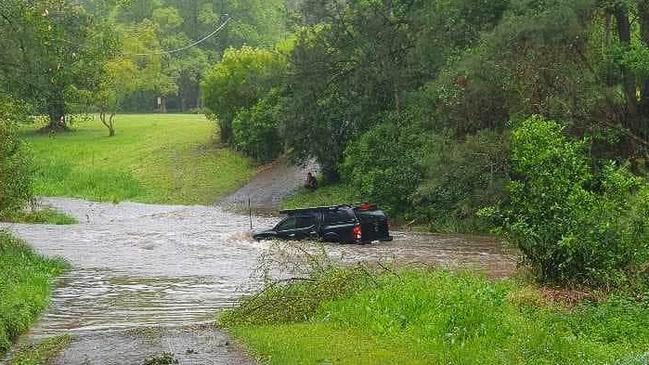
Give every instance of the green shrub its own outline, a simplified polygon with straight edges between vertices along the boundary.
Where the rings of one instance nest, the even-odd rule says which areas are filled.
[[[393,214],[408,211],[411,196],[415,191],[423,176],[423,169],[421,165],[425,133],[389,121],[373,128],[346,149],[344,162],[342,167],[344,179],[359,192],[363,199],[379,204]]]
[[[538,117],[533,117],[515,126],[512,135],[512,171],[514,178],[508,188],[511,200],[501,209],[488,212],[492,217],[497,217],[512,241],[519,247],[541,281],[574,284],[603,285],[618,285],[627,281],[642,270],[649,258],[649,189],[643,179],[632,175],[625,166],[619,166],[612,162],[607,162],[596,172],[587,155],[585,141],[569,138],[564,133],[564,128],[555,122]]]
[[[217,119],[220,129],[220,136],[223,142],[232,142],[233,136],[233,128],[232,124],[235,117],[240,110],[253,107],[277,82],[278,75],[280,75],[286,64],[284,57],[279,52],[263,49],[244,46],[238,49],[230,48],[224,52],[221,62],[208,71],[202,84],[204,95],[206,111]]]
[[[31,182],[32,170],[32,163],[30,154],[26,146],[17,134],[15,121],[19,112],[19,108],[16,103],[0,94],[0,217],[6,214],[22,209],[33,195]]]
[[[238,112],[233,122],[234,143],[237,148],[249,156],[259,161],[266,162],[274,159],[283,151],[283,144],[280,138],[278,126],[279,124],[279,114],[280,102],[278,93],[272,90],[267,96],[262,99],[250,109],[243,109]]]
[[[426,176],[413,197],[415,216],[425,220],[431,229],[438,231],[455,232],[471,232],[487,230],[488,222],[475,215],[482,207],[492,205],[505,198],[509,167],[507,162],[509,149],[507,136],[491,130],[484,130],[470,136],[459,142],[441,135],[430,141],[432,151],[425,162]]]

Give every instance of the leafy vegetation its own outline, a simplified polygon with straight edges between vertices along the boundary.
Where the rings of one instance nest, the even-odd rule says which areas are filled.
[[[0,67],[0,89],[11,94],[15,98],[30,104],[35,115],[43,114],[48,117],[48,130],[64,129],[66,125],[65,115],[72,111],[73,104],[81,99],[84,93],[96,91],[96,81],[100,78],[104,62],[115,51],[113,34],[110,26],[105,26],[106,19],[93,18],[83,7],[76,3],[63,0],[26,2],[18,0],[9,0],[2,3],[0,27],[3,36],[0,42],[0,47],[4,50]]]
[[[7,351],[12,342],[17,336],[26,331],[39,314],[47,306],[54,278],[64,272],[67,268],[67,264],[60,260],[47,259],[37,254],[22,242],[4,232],[0,231],[0,289],[0,338],[0,353]]]
[[[368,280],[367,272],[358,271],[355,278],[346,278],[345,282],[358,284],[355,291],[347,291],[348,284],[339,290],[327,284],[351,271],[344,269],[321,277],[314,277],[315,282],[299,282],[287,284],[283,289],[272,288],[269,295],[246,300],[231,313],[225,315],[224,323],[260,357],[274,365],[298,360],[304,363],[330,362],[340,364],[377,363],[400,363],[417,364],[440,363],[526,364],[548,363],[601,364],[619,363],[640,364],[644,361],[649,340],[647,302],[622,295],[615,295],[597,302],[584,302],[569,308],[547,296],[536,287],[523,285],[511,279],[496,282],[488,281],[474,274],[421,269],[382,273]],[[253,302],[259,312],[249,310]],[[318,289],[328,287],[325,295]]]
[[[34,181],[34,190],[39,196],[69,196],[104,201],[119,201],[126,200],[158,203],[211,204],[223,194],[237,188],[254,173],[254,168],[248,160],[229,149],[220,147],[214,139],[214,126],[200,115],[120,115],[118,119],[124,132],[112,138],[106,138],[98,121],[85,122],[77,126],[74,133],[52,136],[42,135],[25,128],[23,133],[32,147],[37,172]]]
[[[226,50],[221,61],[207,76],[203,85],[206,107],[214,113],[220,127],[220,134],[222,142],[231,142],[233,138],[233,121],[240,112],[251,108],[272,88],[273,78],[281,72],[283,63],[279,54],[267,50],[244,47],[240,49],[230,49]],[[241,126],[236,144],[248,143],[244,135],[246,126]],[[243,116],[243,122],[250,118]],[[241,115],[238,119],[242,119]]]
[[[535,116],[514,127],[512,134],[512,172],[516,177],[509,185],[509,200],[504,211],[500,212],[503,225],[542,281],[599,285],[619,285],[638,275],[644,276],[649,258],[649,187],[644,179],[631,174],[627,166],[621,166],[613,162],[604,162],[595,170],[586,153],[586,143],[566,136],[561,125]]]
[[[4,216],[12,212],[21,210],[32,196],[31,176],[32,170],[32,164],[31,157],[25,144],[19,137],[17,129],[17,119],[20,119],[23,111],[19,103],[0,92],[0,217]]]
[[[255,117],[248,106],[238,122],[245,132],[253,125],[275,126],[280,133],[256,134],[251,146],[285,145],[285,151],[298,161],[318,160],[326,184],[341,179],[365,198],[380,203],[394,214],[441,231],[489,231],[489,223],[475,213],[507,197],[506,183],[510,177],[509,154],[509,122],[524,120],[535,114],[564,123],[566,132],[577,137],[593,136],[590,150],[592,158],[613,157],[617,161],[629,160],[634,173],[643,173],[647,152],[647,126],[639,121],[646,115],[645,65],[649,16],[644,1],[621,2],[504,0],[500,1],[456,0],[420,2],[404,1],[303,1],[297,3],[293,31],[287,50],[287,70],[278,68],[271,88],[257,98],[265,113]],[[238,91],[248,87],[225,75]],[[206,94],[219,88],[204,84]],[[213,104],[212,113],[228,110]],[[240,67],[250,67],[248,61],[240,60]],[[229,59],[227,67],[235,67]]]

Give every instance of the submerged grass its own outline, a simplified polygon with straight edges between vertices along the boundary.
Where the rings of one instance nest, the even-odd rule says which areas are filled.
[[[51,293],[53,279],[64,272],[67,268],[67,264],[61,260],[47,259],[36,253],[23,242],[15,238],[6,232],[0,231],[0,354],[6,352],[14,339],[27,330],[31,324],[46,307]]]
[[[122,201],[126,200],[153,203],[211,204],[224,194],[235,189],[247,181],[254,172],[254,167],[249,160],[238,153],[219,145],[215,140],[215,124],[200,115],[143,114],[139,115],[117,115],[116,120],[117,136],[107,138],[107,132],[98,120],[93,120],[76,125],[74,132],[52,135],[45,135],[34,132],[37,127],[22,131],[34,150],[37,170],[35,185],[36,194],[43,196],[67,196],[102,201]]]
[[[635,364],[646,364],[649,341],[649,298],[634,298],[624,295],[613,295],[599,302],[585,302],[569,307],[544,297],[542,291],[511,279],[491,281],[471,273],[456,273],[424,269],[413,269],[405,271],[383,273],[368,281],[362,275],[354,280],[353,289],[322,296],[317,284],[291,283],[285,286],[298,286],[302,289],[267,290],[260,298],[244,300],[240,306],[223,316],[222,323],[247,345],[255,355],[272,364],[302,363],[307,364],[329,363],[344,364]],[[303,305],[287,305],[287,293],[298,295],[311,304],[306,312]],[[313,278],[316,282],[332,280],[329,275]],[[250,310],[251,301],[255,302],[254,308],[260,308],[258,314]]]
[[[7,365],[42,365],[47,364],[69,345],[71,340],[71,336],[67,334],[48,338],[36,344],[25,346],[18,349],[7,362]]]

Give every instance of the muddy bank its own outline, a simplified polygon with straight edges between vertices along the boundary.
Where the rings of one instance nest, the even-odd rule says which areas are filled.
[[[73,270],[64,276],[53,295],[51,307],[23,341],[36,341],[44,336],[72,332],[73,342],[57,361],[62,364],[137,364],[153,353],[174,352],[183,364],[245,364],[251,361],[227,345],[227,336],[213,327],[201,327],[197,335],[187,328],[213,322],[216,312],[231,305],[236,299],[259,288],[261,283],[259,277],[253,274],[261,256],[273,248],[273,243],[251,241],[249,230],[249,217],[228,212],[219,207],[94,203],[81,200],[57,198],[45,202],[78,218],[81,224],[66,226],[4,224],[40,252],[50,256],[63,256],[73,265]],[[493,276],[505,276],[514,269],[514,257],[493,238],[396,233],[394,242],[362,246],[325,245],[324,249],[330,257],[347,263],[381,261],[405,264],[418,263],[450,267],[472,267],[491,272]],[[271,226],[276,220],[254,216],[253,224],[257,229]],[[206,357],[182,357],[187,348],[193,348]],[[305,241],[305,247],[316,246]]]

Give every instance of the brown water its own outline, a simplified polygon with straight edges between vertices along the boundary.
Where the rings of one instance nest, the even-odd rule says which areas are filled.
[[[145,355],[166,350],[180,354],[181,363],[248,363],[248,359],[242,356],[229,344],[226,336],[213,327],[200,327],[204,335],[198,336],[196,331],[184,330],[187,326],[212,322],[217,310],[229,306],[239,297],[259,288],[260,280],[253,274],[261,255],[275,246],[267,242],[257,242],[250,239],[249,217],[227,212],[218,207],[96,203],[73,199],[51,198],[44,202],[79,218],[81,224],[65,226],[5,224],[44,255],[65,257],[74,268],[63,277],[53,295],[51,306],[26,338],[31,341],[45,336],[66,332],[73,333],[75,340],[58,361],[62,364],[119,364],[140,363]],[[403,233],[395,233],[395,242],[366,245],[326,245],[325,249],[330,256],[343,262],[376,261],[431,264],[454,267],[471,267],[484,270],[495,276],[505,276],[514,269],[514,257],[492,238]],[[132,330],[156,328],[156,345],[144,346],[148,337]],[[276,219],[254,217],[253,224],[258,229],[272,226]],[[204,355],[182,355],[185,348],[195,350]]]

